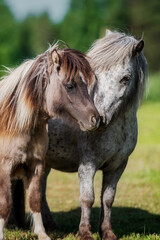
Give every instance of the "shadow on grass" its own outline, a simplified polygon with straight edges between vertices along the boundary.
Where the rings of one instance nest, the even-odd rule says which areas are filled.
[[[151,234],[153,233],[160,234],[160,215],[153,214],[146,211],[138,208],[124,207],[113,207],[112,210],[112,226],[113,230],[118,237],[122,237],[124,235],[128,235],[132,233],[136,233]],[[79,208],[66,212],[55,212],[54,211],[53,216],[55,220],[59,226],[59,231],[64,233],[64,235],[68,234],[69,233],[74,233],[74,234],[78,231],[78,227],[80,219],[80,208]],[[94,233],[98,232],[98,227],[99,215],[100,209],[96,207],[92,209],[91,217],[91,221],[92,231]]]
[[[155,233],[156,234],[160,234],[160,215],[153,214],[148,212],[148,211],[137,208],[125,207],[112,207],[112,227],[115,234],[119,237],[129,235],[133,233],[137,234],[138,233],[147,235]],[[54,218],[59,227],[59,231],[55,233],[53,226],[48,224],[45,229],[50,229],[49,233],[53,234],[53,239],[63,238],[70,233],[75,234],[77,233],[80,220],[80,215],[81,211],[80,207],[66,212],[56,212],[52,213]],[[92,233],[97,233],[98,229],[99,215],[100,209],[96,207],[92,208],[91,219]],[[7,226],[7,228],[12,229],[17,225]],[[30,228],[29,220],[26,229]]]

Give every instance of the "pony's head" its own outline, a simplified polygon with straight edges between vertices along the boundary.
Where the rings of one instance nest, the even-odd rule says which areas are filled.
[[[64,118],[73,119],[79,123],[81,130],[91,130],[98,127],[99,119],[99,115],[96,109],[88,92],[95,85],[96,79],[88,61],[86,59],[84,54],[76,50],[67,48],[59,50],[54,49],[50,49],[48,53],[49,68],[48,75],[48,80],[45,92],[45,98],[44,107],[49,116],[64,117]]]
[[[125,35],[124,33],[114,32],[108,30],[105,37],[96,41],[92,46],[87,55],[90,57],[90,63],[94,70],[98,80],[97,89],[95,92],[95,104],[98,108],[99,112],[104,118],[107,124],[111,121],[112,117],[121,111],[121,110],[125,112],[126,108],[130,108],[134,105],[136,109],[143,96],[144,89],[145,87],[147,66],[145,58],[142,52],[144,45],[143,40],[136,40],[134,37]]]
[[[33,60],[30,60],[24,63],[4,77],[0,83],[0,128],[1,132],[7,132],[11,134],[19,132],[29,131],[34,128],[40,119],[46,120],[53,117],[64,118],[75,121],[79,124],[81,129],[84,131],[92,130],[97,128],[99,123],[99,115],[87,90],[90,90],[95,84],[95,77],[91,68],[84,54],[78,51],[69,48],[63,49],[59,48],[56,44],[43,53]]]

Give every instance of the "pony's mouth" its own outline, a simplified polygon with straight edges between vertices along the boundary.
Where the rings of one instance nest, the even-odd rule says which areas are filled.
[[[106,118],[105,120],[103,116],[100,116],[100,121],[99,126],[96,131],[102,132],[106,130],[107,126],[106,122]]]

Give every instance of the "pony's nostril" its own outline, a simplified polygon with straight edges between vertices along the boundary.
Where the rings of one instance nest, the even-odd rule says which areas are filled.
[[[91,118],[91,123],[95,126],[97,122],[96,118],[97,117],[93,116]]]

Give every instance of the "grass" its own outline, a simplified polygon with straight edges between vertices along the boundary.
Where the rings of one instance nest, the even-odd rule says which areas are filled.
[[[139,135],[137,147],[131,156],[127,167],[119,182],[116,196],[112,211],[112,226],[115,233],[121,240],[160,240],[160,102],[151,103],[150,101],[146,102],[138,110],[139,128]],[[53,170],[49,176],[48,181],[47,198],[55,219],[58,224],[59,224],[60,232],[54,232],[50,233],[51,239],[63,239],[70,240],[75,239],[75,235],[77,231],[80,218],[80,211],[78,198],[79,196],[79,184],[77,174],[67,174]],[[101,185],[101,172],[97,172],[95,179],[95,195],[96,197],[94,206],[93,206],[91,218],[92,230],[94,238],[98,240],[99,238],[97,233],[98,229],[98,225]],[[28,230],[24,231],[24,230],[13,229],[11,230],[5,230],[6,239],[23,240],[31,240],[38,239]]]

